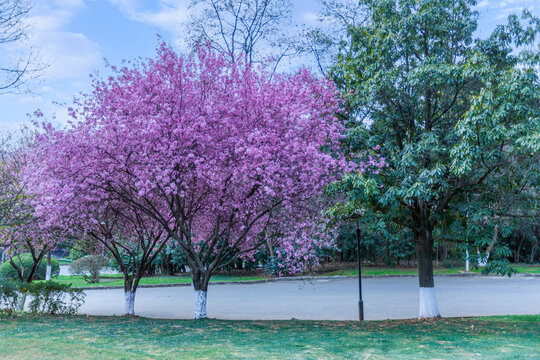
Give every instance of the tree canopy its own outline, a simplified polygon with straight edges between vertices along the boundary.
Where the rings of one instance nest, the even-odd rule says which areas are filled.
[[[369,149],[385,157],[389,165],[378,174],[349,173],[334,189],[347,192],[349,201],[335,209],[346,212],[359,208],[366,209],[366,225],[375,226],[392,223],[412,232],[419,265],[420,287],[433,288],[432,254],[435,232],[440,233],[448,229],[447,224],[467,215],[463,207],[477,194],[489,194],[502,181],[516,188],[537,186],[537,179],[527,175],[538,159],[540,124],[540,85],[538,79],[539,54],[537,38],[540,22],[526,11],[521,18],[510,16],[508,25],[500,26],[486,39],[474,39],[478,15],[473,9],[475,1],[465,0],[381,1],[363,0],[359,3],[367,17],[360,25],[349,28],[350,48],[343,50],[331,75],[348,101],[347,146],[352,153]],[[486,217],[493,217],[497,209],[483,202]],[[428,313],[419,316],[437,316],[439,310]],[[513,171],[518,165],[523,171]]]

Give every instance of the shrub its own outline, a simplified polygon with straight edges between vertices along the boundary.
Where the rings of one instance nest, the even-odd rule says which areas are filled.
[[[27,307],[32,314],[68,314],[72,315],[76,314],[84,302],[85,295],[82,289],[73,289],[70,284],[62,284],[52,281],[48,281],[28,283],[12,280],[0,281],[0,312],[8,314],[21,310],[27,295],[29,295],[31,300]]]
[[[9,261],[7,261],[0,266],[0,280],[8,280],[10,279],[15,280],[19,280],[18,277],[17,272],[12,266]],[[18,267],[20,267],[19,258],[26,273],[31,268],[34,262],[30,253],[24,253],[19,255],[15,255],[13,260]],[[46,257],[41,262],[35,275],[33,280],[45,280],[46,270]],[[59,275],[60,270],[60,266],[58,262],[55,258],[51,258],[51,276],[55,277]]]
[[[20,291],[21,284],[19,281],[11,280],[0,280],[0,310],[9,314],[17,310],[20,302],[23,295]]]
[[[62,284],[52,281],[47,281],[45,282],[37,282],[29,284],[26,286],[27,294],[31,296],[31,300],[29,304],[29,309],[32,314],[67,314],[72,315],[76,314],[84,302],[85,298],[85,295],[82,289],[73,289],[70,284]]]
[[[100,255],[89,255],[83,257],[76,260],[71,263],[70,268],[73,273],[77,275],[83,275],[85,280],[90,283],[98,283],[101,270],[108,265],[109,259],[104,256]]]

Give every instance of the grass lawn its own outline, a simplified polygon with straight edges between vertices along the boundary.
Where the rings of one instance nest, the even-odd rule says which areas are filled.
[[[71,259],[57,259],[57,261],[58,261],[60,265],[69,265],[73,262],[72,261]]]
[[[82,276],[77,276],[61,275],[52,279],[61,283],[71,283],[73,287],[85,287],[108,286],[123,286],[123,280],[122,275],[102,275],[101,278],[100,283],[94,284],[87,283]],[[185,276],[167,276],[145,277],[141,279],[140,284],[143,285],[166,284],[192,283],[191,276],[187,275]],[[222,281],[244,281],[265,279],[264,277],[248,276],[232,276],[216,275],[211,278],[211,282]]]
[[[130,317],[64,317],[23,317],[12,319],[0,319],[0,359],[398,359],[537,359],[540,354],[540,315],[517,316],[453,319],[346,322],[306,321],[232,321],[210,320],[197,321],[183,320],[159,320]]]
[[[373,275],[415,275],[419,272],[414,268],[397,268],[375,267],[362,267],[362,275],[368,276]],[[453,268],[434,268],[434,275],[454,274],[458,274],[465,271],[465,267],[457,267]],[[540,266],[536,265],[525,265],[521,264],[513,267],[520,273],[535,273],[540,274]],[[325,273],[325,275],[358,275],[358,270],[355,268],[338,270]],[[476,270],[471,267],[470,272],[480,274],[482,270],[478,269]]]
[[[90,284],[85,281],[82,276],[75,276],[61,275],[53,280],[63,283],[71,283],[73,287],[119,286],[123,285],[122,275],[102,275],[101,283],[95,284]],[[386,275],[416,275],[418,270],[411,268],[392,268],[367,266],[362,269],[363,276]],[[188,274],[181,276],[166,276],[146,277],[141,279],[140,285],[170,284],[191,283],[191,278]],[[271,278],[268,276],[215,275],[211,278],[211,282],[222,281],[238,281],[261,280]],[[320,276],[350,275],[358,275],[357,269],[348,268],[316,274]],[[457,274],[464,271],[464,268],[457,267],[455,268],[438,268],[434,269],[434,274]],[[514,267],[521,273],[540,273],[540,266],[535,266],[519,265]],[[472,270],[470,272],[481,273],[481,270]]]
[[[390,275],[418,275],[418,270],[414,268],[396,268],[374,267],[362,267],[362,275],[365,276]],[[344,269],[333,271],[324,274],[326,275],[348,275],[350,276],[359,274],[356,268],[354,269]],[[434,269],[434,274],[457,274],[465,270],[464,266],[463,268],[453,268],[445,269],[447,268]],[[471,272],[475,272],[473,269]],[[482,271],[476,271],[479,273]]]

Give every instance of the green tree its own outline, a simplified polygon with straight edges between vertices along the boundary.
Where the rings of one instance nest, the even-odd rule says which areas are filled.
[[[346,192],[349,201],[335,207],[334,211],[347,214],[365,210],[365,216],[378,218],[377,222],[392,223],[412,231],[419,271],[420,299],[420,317],[438,317],[439,312],[435,298],[432,259],[435,233],[444,232],[453,219],[465,216],[462,206],[472,196],[479,200],[506,179],[509,188],[531,188],[530,176],[508,175],[518,160],[523,164],[532,163],[540,148],[540,107],[538,74],[540,53],[536,39],[540,29],[540,21],[525,11],[522,17],[510,16],[508,25],[497,27],[488,39],[474,39],[478,14],[472,10],[475,0],[360,0],[359,5],[367,16],[360,25],[349,28],[350,46],[340,54],[331,74],[348,101],[348,127],[347,147],[351,153],[384,156],[389,166],[377,174],[368,175],[359,171],[345,175],[342,181],[331,186],[330,190]]]

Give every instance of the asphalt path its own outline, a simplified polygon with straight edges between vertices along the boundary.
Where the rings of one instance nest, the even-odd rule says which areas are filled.
[[[209,285],[207,309],[209,317],[223,319],[267,320],[271,319],[354,320],[358,319],[358,278],[342,278],[338,279],[321,279],[294,281],[285,281],[251,284]],[[540,277],[519,276],[510,278],[502,277],[441,277],[435,277],[436,294],[441,314],[446,317],[521,314],[540,314]],[[365,318],[369,320],[413,318],[418,316],[418,281],[416,277],[393,277],[389,278],[368,278],[363,280]],[[142,288],[137,291],[135,302],[135,311],[137,315],[146,317],[188,319],[192,318],[195,295],[192,286],[178,287]],[[81,309],[81,313],[95,315],[124,315],[124,295],[121,289],[111,290],[86,290],[87,300]]]

